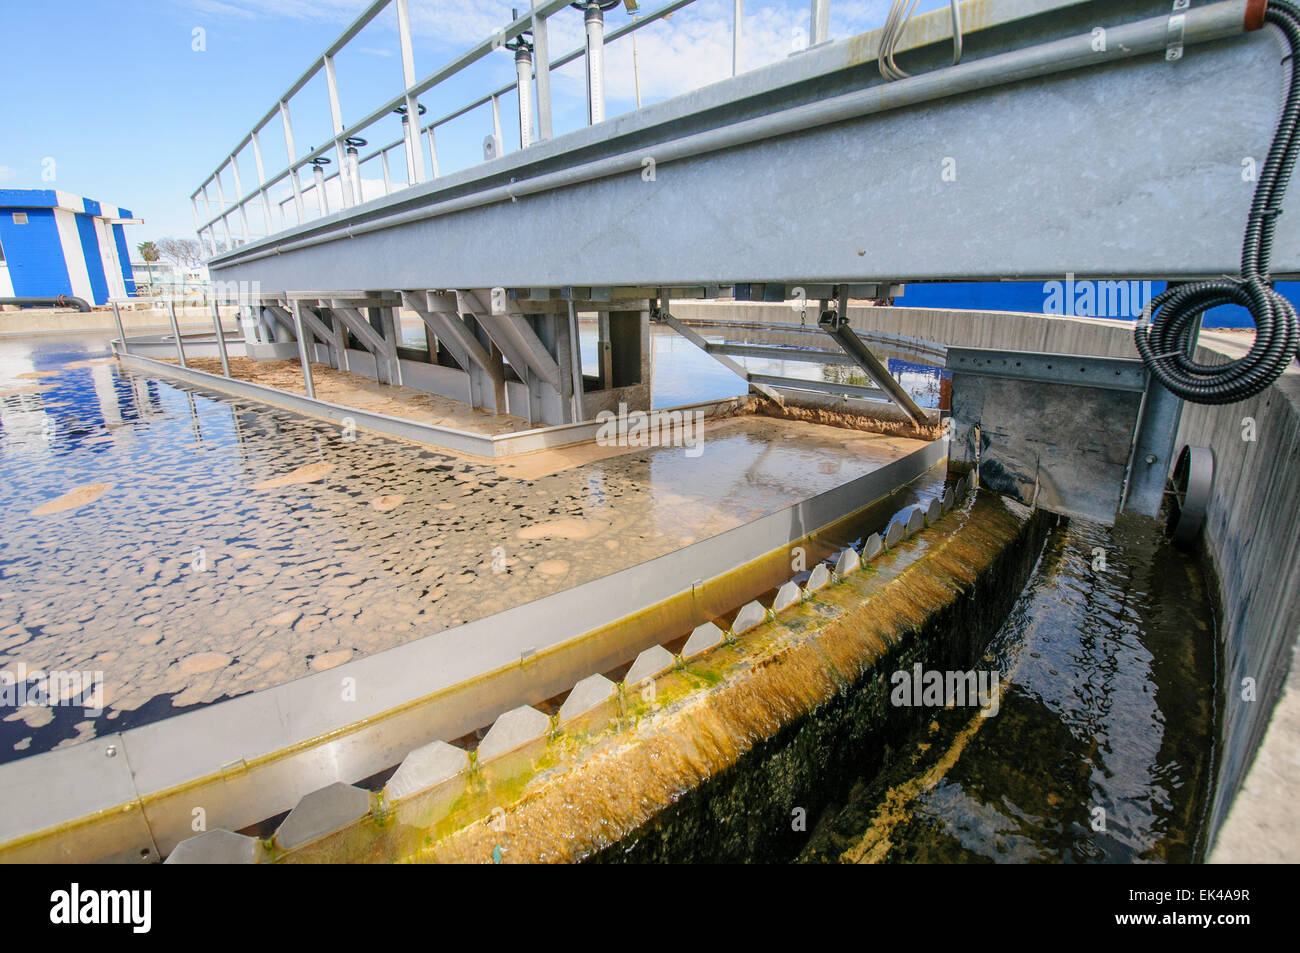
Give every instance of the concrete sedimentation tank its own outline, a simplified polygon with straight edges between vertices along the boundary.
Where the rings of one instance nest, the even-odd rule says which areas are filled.
[[[1257,860],[1300,858],[1300,830],[1284,793],[1293,783],[1300,590],[1288,517],[1300,502],[1296,313],[1273,280],[1300,276],[1300,215],[1287,215],[1300,93],[1276,81],[1279,55],[1300,43],[1300,14],[1289,4],[973,0],[831,42],[825,2],[814,2],[806,51],[749,73],[738,69],[719,84],[605,120],[603,45],[690,6],[676,1],[606,32],[607,3],[584,3],[584,50],[553,60],[546,25],[570,4],[541,1],[449,67],[417,81],[405,2],[395,3],[405,81],[395,97],[352,126],[341,115],[333,57],[389,5],[374,2],[193,193],[196,230],[209,251],[216,298],[197,308],[170,301],[149,329],[116,302],[113,327],[73,361],[61,346],[22,343],[6,385],[0,464],[15,489],[0,626],[3,665],[41,674],[47,715],[20,709],[0,727],[0,860],[165,863]],[[902,308],[892,304],[907,282],[1049,279],[1062,273],[1072,309],[1059,316]],[[432,122],[419,98],[502,46],[516,54],[514,83]],[[442,174],[435,131],[489,104],[495,120],[480,164]],[[552,128],[550,70],[585,56],[589,125],[558,137]],[[298,154],[287,102],[320,73],[330,90],[332,140]],[[1168,282],[1130,321],[1074,316],[1075,288],[1111,301],[1151,279]],[[1254,337],[1201,330],[1203,315],[1229,303],[1251,311]],[[268,172],[258,136],[272,120],[284,128],[288,165]],[[506,150],[499,107],[511,90],[521,104],[518,150]],[[605,239],[564,255],[556,241],[574,223]],[[381,119],[396,115],[402,138],[360,156]],[[1175,253],[1165,221],[1172,208],[1197,210]],[[1133,116],[1149,137],[1101,134],[1115,113]],[[1255,188],[1239,190],[1241,150],[1263,157]],[[53,685],[44,671],[96,672],[90,686]],[[237,170],[244,151],[255,153],[258,183],[244,190]],[[863,227],[865,211],[898,209],[893,228]],[[366,196],[362,169],[383,167],[383,194]],[[1003,201],[1009,184],[1060,204]],[[1108,213],[1096,213],[1077,183],[1093,181]]]

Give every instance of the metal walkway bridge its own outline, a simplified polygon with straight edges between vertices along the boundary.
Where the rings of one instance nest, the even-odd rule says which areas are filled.
[[[587,3],[587,47],[552,59],[547,37],[553,18],[580,15],[561,0],[541,1],[453,62],[416,81],[406,0],[380,0],[369,7],[272,107],[194,194],[195,218],[215,280],[256,283],[264,291],[508,289],[513,300],[607,294],[609,288],[674,288],[778,300],[797,286],[819,298],[815,285],[1081,277],[1194,278],[1235,272],[1256,168],[1263,165],[1286,86],[1282,34],[1264,26],[1263,0],[973,0],[916,17],[892,35],[882,30],[829,42],[826,0],[813,0],[808,48],[774,63],[617,117],[605,118],[603,44],[657,24],[692,0],[670,2],[603,35],[598,4]],[[337,54],[392,3],[396,8],[405,86],[353,124],[343,122],[334,63]],[[514,49],[519,79],[433,121],[407,122],[442,85],[502,47]],[[553,138],[551,71],[580,57],[586,59],[589,126]],[[295,150],[290,101],[322,70],[328,85],[333,139],[304,153]],[[483,116],[486,159],[461,171],[439,174],[438,135],[453,119]],[[1300,215],[1279,220],[1274,277],[1300,276]],[[284,168],[269,174],[259,138],[272,123],[281,123],[290,154]],[[393,116],[401,110],[405,136],[362,155],[361,138]],[[502,155],[502,104],[520,104],[518,150]],[[366,197],[360,183],[381,168],[384,195]],[[881,74],[883,52],[912,75],[890,80]],[[250,189],[238,169],[251,150],[258,171]],[[405,181],[396,180],[389,161],[406,166]],[[957,26],[961,61],[952,63]]]
[[[258,342],[300,346],[262,355],[300,358],[310,398],[312,360],[348,369],[351,344],[381,382],[403,383],[396,307],[419,313],[427,328],[431,361],[462,371],[467,381],[439,391],[495,413],[520,406],[531,424],[578,423],[625,396],[638,401],[637,321],[661,320],[705,347],[671,317],[672,297],[817,302],[815,317],[875,385],[872,396],[893,401],[917,427],[928,421],[853,334],[838,327],[850,298],[889,299],[903,281],[1077,279],[1115,279],[1212,279],[1238,268],[1240,240],[1285,92],[1286,37],[1265,25],[1264,1],[969,0],[907,20],[898,5],[883,29],[833,42],[829,38],[829,0],[812,0],[806,46],[778,62],[742,73],[743,2],[734,3],[732,78],[606,119],[604,47],[692,4],[676,0],[604,34],[604,14],[617,0],[541,1],[460,57],[417,82],[406,0],[378,0],[277,101],[193,196],[196,224],[219,288],[257,311],[262,328],[245,327]],[[344,123],[335,57],[392,3],[405,85],[351,125]],[[419,99],[501,49],[514,51],[516,80],[430,122]],[[295,150],[290,101],[322,72],[328,93],[332,140],[301,154]],[[579,58],[586,62],[587,126],[555,137],[551,72]],[[485,121],[484,161],[440,175],[438,132],[473,115]],[[589,399],[576,344],[578,311],[602,314],[600,399]],[[1300,215],[1274,217],[1272,277],[1300,276]],[[553,18],[578,14],[582,7],[586,46],[552,59],[548,39]],[[288,152],[285,168],[268,176],[260,139],[278,117]],[[710,349],[755,392],[780,403],[789,380],[767,380]],[[503,153],[502,101],[517,105],[518,149]],[[402,136],[365,154],[366,138],[398,114]],[[251,150],[258,183],[245,191],[239,168]],[[227,201],[227,172],[237,198]]]

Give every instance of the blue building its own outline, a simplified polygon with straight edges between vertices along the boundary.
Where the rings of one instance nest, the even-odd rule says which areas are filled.
[[[76,296],[94,304],[104,304],[108,299],[134,296],[135,286],[124,230],[125,224],[142,224],[130,211],[60,191],[0,189],[0,297],[50,297],[60,295]]]
[[[1164,281],[1090,281],[1066,276],[1062,279],[1043,282],[947,282],[908,284],[894,303],[903,307],[990,311],[1006,311],[1068,316],[1136,320],[1150,299],[1167,289]],[[1204,325],[1209,328],[1252,327],[1254,322],[1245,310],[1234,306],[1220,306],[1205,314]],[[1300,308],[1300,282],[1278,282],[1275,287],[1278,292]]]

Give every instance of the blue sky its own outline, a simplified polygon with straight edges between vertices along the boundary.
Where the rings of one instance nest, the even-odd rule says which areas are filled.
[[[5,52],[0,64],[0,188],[55,188],[130,209],[148,223],[128,229],[130,244],[167,235],[194,237],[189,195],[310,64],[368,4],[368,0],[25,0],[5,4]],[[663,99],[730,75],[731,0],[698,0],[665,23],[652,24],[637,34],[637,70],[644,102]],[[513,0],[411,0],[417,78],[424,77],[508,21]],[[337,59],[343,116],[349,124],[399,92],[402,82],[392,8],[351,42]],[[746,67],[787,55],[808,21],[809,0],[745,0]],[[509,81],[515,75],[511,54],[499,52],[421,98],[432,115],[442,115]],[[479,161],[484,136],[491,132],[491,113],[486,107],[439,131],[439,154],[443,172]],[[298,154],[328,138],[329,113],[323,78],[318,76],[291,103]],[[608,49],[609,114],[614,115],[635,106],[631,43],[625,38]],[[555,78],[556,133],[586,124],[581,61]],[[881,26],[889,0],[831,0],[833,38]],[[582,44],[581,13],[569,10],[552,20],[552,56]],[[268,175],[287,165],[279,121],[268,126],[262,143]],[[502,102],[506,149],[517,147],[517,107],[512,97]],[[401,127],[395,119],[366,133],[372,145],[397,139]],[[257,181],[250,151],[239,157],[245,192]],[[621,8],[606,15],[611,28],[628,20]],[[364,177],[380,182],[379,163],[370,163]],[[921,11],[947,5],[945,0],[922,0]],[[641,0],[644,11],[657,9],[665,0]],[[228,172],[224,184],[228,200],[235,192]]]

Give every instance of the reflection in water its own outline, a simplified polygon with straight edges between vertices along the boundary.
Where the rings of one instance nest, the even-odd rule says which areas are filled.
[[[919,443],[765,418],[730,419],[707,429],[703,456],[689,459],[682,448],[643,449],[524,480],[490,465],[363,433],[350,436],[329,425],[95,362],[106,350],[102,339],[0,343],[0,476],[6,488],[0,549],[0,669],[103,671],[108,707],[101,717],[87,717],[81,707],[28,707],[0,713],[0,761],[165,717],[173,711],[281,683],[534,599],[657,556],[867,473]],[[75,489],[103,484],[109,487],[87,504],[44,516],[32,512]]]
[[[745,381],[670,328],[652,324],[650,331],[653,356],[652,407],[665,408],[689,403],[740,396],[749,390]],[[939,366],[943,359],[919,354],[874,342],[871,349],[884,360],[891,374],[921,407],[939,407],[940,379],[950,375]],[[805,380],[873,387],[873,382],[856,367],[754,357],[732,357],[749,372]],[[836,351],[837,346],[829,336],[743,328],[697,327],[697,331],[711,343],[775,345],[782,344]],[[580,324],[581,355],[585,374],[597,374],[597,331],[594,321]]]
[[[843,810],[827,812],[802,859],[910,862],[1026,861],[1189,862],[1199,859],[1205,846],[1199,842],[1210,774],[1214,673],[1214,631],[1205,584],[1194,561],[1136,524],[1110,528],[1075,520],[1054,532],[1035,574],[978,668],[997,669],[1004,677],[1000,712],[986,720],[968,708],[940,710],[924,736],[897,756],[881,777],[860,784]],[[1099,550],[1105,554],[1105,569],[1093,568]]]

